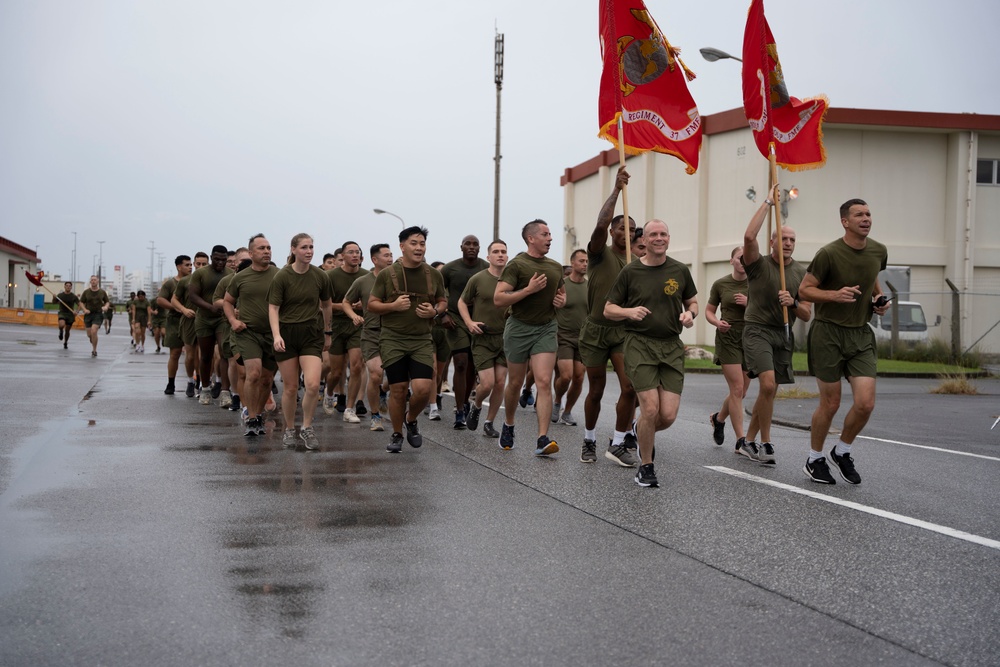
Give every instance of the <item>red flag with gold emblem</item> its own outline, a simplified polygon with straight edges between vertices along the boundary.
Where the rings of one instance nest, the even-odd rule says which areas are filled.
[[[603,67],[599,98],[599,136],[618,146],[621,139],[625,151],[631,155],[651,151],[674,155],[683,161],[689,174],[696,172],[702,137],[702,121],[686,82],[694,78],[694,74],[684,66],[679,57],[680,50],[668,42],[641,0],[600,0],[600,33]],[[620,115],[623,121],[623,138],[618,136],[618,121]]]
[[[775,42],[764,14],[763,0],[751,0],[744,36],[742,77],[745,115],[752,130],[756,146],[765,157],[769,157],[769,146],[773,141],[777,164],[791,171],[818,168],[825,164],[826,156],[822,138],[822,123],[829,103],[825,96],[800,100],[788,94]]]

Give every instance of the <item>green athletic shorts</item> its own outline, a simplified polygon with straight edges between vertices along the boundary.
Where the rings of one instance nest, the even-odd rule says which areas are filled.
[[[745,324],[741,323],[731,327],[728,331],[722,332],[717,329],[715,336],[715,352],[714,361],[715,365],[744,365],[744,356],[742,338]]]
[[[601,325],[594,322],[588,317],[580,331],[579,340],[579,351],[581,359],[586,367],[597,367],[606,368],[612,354],[619,354],[623,352],[623,346],[625,335],[624,325],[614,326]]]
[[[379,344],[380,332],[380,328],[374,329],[363,329],[361,335],[360,347],[363,360],[367,362],[375,358],[380,356]]]
[[[240,355],[239,363],[243,364],[248,359],[259,359],[263,367],[273,373],[277,370],[276,355],[273,345],[273,338],[270,332],[264,334],[247,328],[239,332],[232,332],[232,350]]]
[[[280,362],[302,356],[315,356],[321,358],[325,341],[322,325],[317,318],[298,323],[279,323],[279,332],[284,342],[285,352],[275,352],[276,361]]]
[[[99,326],[103,324],[104,318],[103,313],[99,312],[91,312],[91,313],[84,315],[84,323],[86,328],[89,328],[93,326]]]
[[[465,327],[464,323],[460,324],[456,321],[456,327],[452,330],[447,330],[449,348],[452,352],[466,350],[472,345],[471,335]]]
[[[512,316],[507,319],[503,335],[505,355],[509,363],[527,363],[532,355],[546,353],[555,353],[558,347],[557,334],[557,321],[553,318],[549,323],[537,325],[526,324]]]
[[[191,346],[197,344],[197,339],[195,323],[195,319],[186,317],[182,315],[179,319],[179,332],[183,345]]]
[[[339,356],[346,354],[348,350],[360,348],[361,344],[362,328],[354,325],[350,318],[344,317],[334,317],[331,323],[331,329],[333,333],[331,337],[331,344],[329,350],[329,354]]]
[[[473,361],[476,371],[492,369],[497,365],[507,367],[507,361],[504,350],[504,344],[503,333],[474,335],[471,340]]]
[[[749,377],[754,378],[767,371],[774,371],[777,384],[789,384],[794,383],[792,363],[793,337],[789,333],[789,338],[786,342],[783,327],[769,327],[747,322],[743,334],[743,347],[744,361]]]
[[[380,336],[379,346],[383,370],[402,359],[407,358],[416,363],[433,368],[434,362],[435,345],[431,334],[419,334],[413,335],[401,334],[388,329],[382,329]]]
[[[183,342],[180,333],[180,318],[172,317],[168,317],[165,330],[164,343],[168,349],[175,349],[183,346]]]
[[[449,339],[448,330],[440,326],[434,326],[431,331],[431,335],[434,346],[434,355],[439,363],[444,363],[450,359],[452,349],[449,343]]]
[[[557,329],[557,360],[570,360],[582,362],[579,347],[579,332],[562,329]]]
[[[630,332],[626,332],[623,346],[624,362],[626,373],[637,393],[660,387],[669,392],[681,395],[684,383],[684,346],[678,335],[665,339],[653,338]]]
[[[225,328],[229,326],[228,320],[223,316],[212,317],[204,316],[199,312],[196,316],[195,321],[195,332],[197,338],[216,337],[220,333],[225,333]]]
[[[841,326],[821,321],[814,321],[810,328],[807,340],[809,373],[824,382],[839,382],[841,378],[868,377],[875,378],[877,374],[877,349],[874,331],[866,324],[857,328]]]

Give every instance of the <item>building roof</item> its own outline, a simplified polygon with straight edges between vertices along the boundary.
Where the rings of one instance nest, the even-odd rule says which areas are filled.
[[[23,259],[35,262],[40,262],[35,251],[12,241],[4,237],[0,236],[0,251],[23,258]]]
[[[970,131],[1000,132],[1000,115],[988,115],[968,113],[941,113],[841,108],[828,108],[824,122],[825,127],[865,126],[899,131],[912,130],[939,132]],[[603,166],[617,165],[619,161],[618,149],[609,149],[586,161],[565,170],[560,180],[560,185],[577,182],[594,174]],[[703,117],[703,132],[705,136],[749,128],[742,106],[734,109]]]

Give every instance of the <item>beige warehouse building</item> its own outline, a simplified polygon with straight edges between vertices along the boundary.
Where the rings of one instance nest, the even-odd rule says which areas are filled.
[[[797,231],[796,259],[807,264],[819,247],[842,235],[838,209],[841,203],[856,196],[867,200],[873,213],[873,237],[889,246],[889,264],[911,266],[910,300],[921,302],[930,324],[940,315],[942,324],[931,329],[931,335],[951,340],[952,300],[946,277],[961,291],[959,320],[963,350],[982,337],[978,350],[1000,353],[1000,325],[990,331],[1000,320],[1000,115],[928,113],[831,108],[823,128],[828,162],[822,169],[796,172],[778,170],[782,190],[798,189],[798,199],[786,200],[787,223]],[[665,220],[671,229],[670,255],[688,264],[697,283],[703,311],[712,282],[728,272],[731,247],[741,244],[746,224],[767,193],[769,162],[758,153],[741,108],[703,117],[704,136],[698,173],[687,176],[681,162],[672,156],[650,153],[627,159],[631,179],[628,191],[630,215],[640,224],[653,217]],[[617,150],[609,150],[563,172],[565,263],[574,248],[586,247],[600,208],[611,191],[618,165]],[[687,344],[711,344],[715,330],[700,316],[694,328],[683,335]]]

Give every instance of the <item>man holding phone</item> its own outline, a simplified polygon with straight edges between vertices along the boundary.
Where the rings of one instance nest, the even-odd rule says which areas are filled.
[[[878,282],[878,273],[887,266],[887,246],[869,238],[872,218],[868,204],[860,199],[850,199],[840,207],[841,223],[845,231],[844,236],[821,248],[816,254],[799,288],[802,297],[816,304],[815,321],[809,333],[808,349],[810,373],[816,376],[821,400],[811,420],[811,450],[803,471],[816,483],[835,484],[823,454],[825,439],[841,401],[841,378],[846,377],[852,389],[853,405],[845,418],[839,442],[830,452],[830,458],[845,481],[851,484],[859,484],[861,480],[851,454],[852,443],[871,417],[875,402],[877,352],[874,332],[866,325],[873,313],[884,315],[890,305]]]

